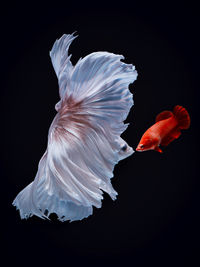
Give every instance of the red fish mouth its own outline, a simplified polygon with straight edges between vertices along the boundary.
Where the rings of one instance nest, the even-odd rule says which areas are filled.
[[[137,145],[136,151],[140,152],[144,150],[144,146],[143,145],[139,145],[138,147]]]

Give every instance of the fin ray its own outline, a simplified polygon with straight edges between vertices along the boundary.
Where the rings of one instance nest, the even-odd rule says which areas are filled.
[[[189,114],[185,108],[181,106],[178,105],[174,107],[173,111],[174,115],[176,118],[178,122],[180,129],[188,129],[190,125],[190,118]]]

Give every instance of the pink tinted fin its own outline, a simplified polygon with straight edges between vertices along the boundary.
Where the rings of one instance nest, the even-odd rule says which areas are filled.
[[[173,113],[170,111],[164,111],[160,113],[156,116],[156,122],[167,119],[173,116]]]
[[[156,146],[154,150],[160,153],[164,153],[163,152],[157,145],[157,148]]]
[[[181,131],[178,129],[174,129],[176,130],[171,131],[167,136],[162,139],[161,144],[162,146],[166,146],[170,143],[175,139],[179,138],[180,134],[181,136]]]
[[[178,122],[178,127],[179,125],[180,129],[188,129],[190,125],[190,118],[189,114],[185,108],[181,106],[178,105],[174,107],[173,112],[174,115]]]

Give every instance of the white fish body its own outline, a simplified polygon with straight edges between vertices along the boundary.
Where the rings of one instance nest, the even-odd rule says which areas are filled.
[[[117,193],[113,188],[111,182],[114,166],[122,159],[131,155],[135,151],[119,136],[124,132],[128,125],[123,123],[127,116],[133,104],[133,98],[128,88],[129,84],[134,82],[137,77],[137,72],[132,64],[126,64],[120,61],[123,56],[105,52],[100,52],[92,53],[80,60],[73,66],[68,55],[69,46],[76,37],[72,35],[64,35],[54,43],[50,55],[54,69],[58,78],[59,88],[60,100],[55,107],[58,112],[53,121],[49,129],[47,149],[39,163],[38,170],[34,181],[18,194],[13,203],[20,212],[21,219],[27,218],[33,215],[43,218],[47,218],[52,213],[56,213],[59,220],[64,221],[68,220],[73,221],[85,218],[92,214],[93,210],[92,206],[100,208],[103,194],[102,190],[108,193],[114,201],[116,198]]]

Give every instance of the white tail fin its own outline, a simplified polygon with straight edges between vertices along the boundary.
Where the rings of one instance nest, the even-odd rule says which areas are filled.
[[[68,53],[68,49],[69,45],[74,38],[72,35],[63,35],[54,45],[50,54],[51,56],[53,65],[59,80],[61,101],[56,107],[58,112],[51,125],[49,130],[47,150],[40,161],[37,174],[34,182],[24,189],[16,198],[13,204],[19,209],[22,219],[34,215],[47,219],[50,213],[57,213],[59,220],[80,220],[92,214],[92,206],[100,208],[103,197],[103,191],[107,192],[113,200],[116,199],[117,193],[112,186],[111,181],[113,174],[114,166],[121,160],[131,155],[135,151],[119,136],[124,132],[129,124],[123,124],[133,104],[133,98],[128,86],[137,79],[137,73],[133,65],[122,62],[123,56],[105,52],[99,52],[93,53],[79,60],[75,66],[73,67],[69,60]]]

